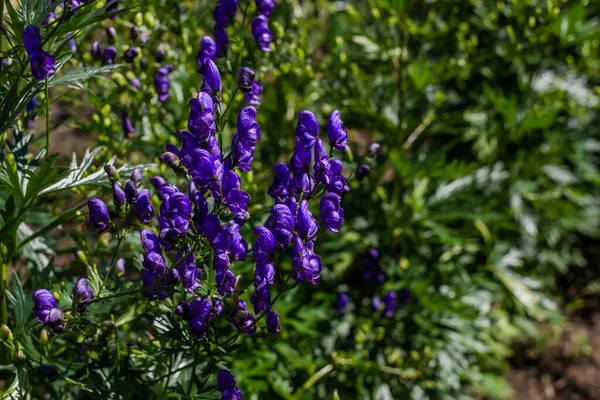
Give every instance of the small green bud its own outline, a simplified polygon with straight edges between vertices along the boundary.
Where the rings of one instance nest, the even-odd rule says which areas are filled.
[[[43,328],[40,333],[40,338],[39,336],[40,342],[43,346],[44,345],[48,344],[49,341],[48,336],[48,331],[44,328]]]

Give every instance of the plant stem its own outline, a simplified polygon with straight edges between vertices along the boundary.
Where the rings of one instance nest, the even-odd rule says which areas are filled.
[[[49,155],[50,132],[50,101],[49,96],[48,81],[48,77],[46,77],[45,80],[45,84],[46,110],[45,108],[46,114],[46,147],[45,145],[46,151],[46,157],[50,156]]]
[[[7,324],[8,320],[7,309],[7,299],[6,295],[7,275],[7,263],[5,259],[5,252],[1,250],[3,250],[5,246],[1,246],[0,251],[0,313],[0,324]]]
[[[106,283],[108,279],[110,273],[113,267],[115,260],[117,254],[124,236],[121,232],[118,237],[118,241],[114,252],[109,266],[104,279],[103,282],[103,288],[106,287]]]
[[[190,394],[193,384],[193,380],[195,376],[196,372],[197,363],[198,351],[196,344],[195,343],[193,347],[194,357],[192,371],[190,378],[190,381],[188,385],[187,392],[188,396]]]

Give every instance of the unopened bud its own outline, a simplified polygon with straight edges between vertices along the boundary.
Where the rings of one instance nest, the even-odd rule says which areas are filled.
[[[104,166],[104,170],[108,177],[111,183],[113,183],[120,180],[120,177],[118,172],[115,166],[108,164]]]

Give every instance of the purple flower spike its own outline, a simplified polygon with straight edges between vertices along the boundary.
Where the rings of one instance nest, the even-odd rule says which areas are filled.
[[[29,25],[24,29],[22,38],[25,49],[29,58],[31,68],[33,77],[38,80],[42,80],[53,75],[56,71],[55,64],[55,57],[49,53],[43,50],[42,46],[41,35],[38,27],[34,25]]]
[[[189,309],[188,322],[191,334],[198,339],[202,338],[205,335],[208,328],[209,318],[212,306],[209,298],[195,298],[189,305]]]
[[[253,19],[252,24],[252,33],[255,40],[258,45],[263,51],[267,52],[271,51],[270,45],[272,41],[272,34],[268,26],[268,22],[267,18],[263,15],[259,15]]]
[[[196,61],[199,73],[204,73],[205,69],[205,59],[215,60],[217,53],[217,44],[210,36],[206,36],[201,39],[200,44],[200,48],[198,53],[196,57]]]

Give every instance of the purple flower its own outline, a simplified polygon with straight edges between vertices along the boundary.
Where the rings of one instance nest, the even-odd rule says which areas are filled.
[[[234,148],[232,156],[232,167],[237,166],[241,170],[246,172],[250,171],[254,153],[255,149],[254,147],[248,147],[241,142],[238,138],[237,132],[232,139],[232,144]]]
[[[327,190],[331,192],[335,193],[341,196],[345,192],[347,188],[347,179],[343,175],[343,166],[342,162],[332,157],[329,162],[330,163],[329,176],[329,183],[325,185]]]
[[[279,203],[284,203],[288,196],[288,189],[290,182],[290,172],[288,168],[285,164],[281,163],[277,163],[274,167],[274,177],[273,184],[269,187],[268,191],[268,195],[275,199]]]
[[[252,33],[255,40],[257,44],[263,51],[267,52],[271,52],[270,44],[272,41],[272,35],[270,30],[269,30],[267,18],[263,15],[259,15],[253,19],[252,24]]]
[[[268,285],[272,285],[274,281],[275,272],[275,268],[273,263],[269,261],[261,260],[257,260],[256,264],[255,273],[255,286],[259,285],[261,282],[266,281]]]
[[[124,275],[126,262],[124,258],[120,258],[116,261],[115,266],[115,271],[118,277]]]
[[[120,0],[106,0],[106,4],[110,4],[106,9],[107,12],[112,12],[116,13],[118,10],[118,5],[119,7]],[[114,16],[113,17],[114,19]]]
[[[96,40],[95,42],[93,42],[90,53],[92,57],[94,60],[98,60],[100,59],[102,55],[102,51],[100,45]]]
[[[204,73],[205,67],[204,59],[215,60],[217,55],[217,45],[213,39],[208,36],[204,36],[200,42],[200,48],[198,53],[196,57],[196,61],[199,73]]]
[[[176,314],[185,318],[189,317],[190,307],[189,303],[185,301],[181,301],[176,307],[175,312]]]
[[[140,232],[140,237],[144,251],[145,251],[144,258],[142,262],[142,267],[148,271],[152,277],[162,276],[166,271],[166,267],[164,259],[162,256],[162,251],[158,239],[154,233],[147,229],[145,229]]]
[[[235,288],[235,277],[230,269],[231,265],[230,265],[228,253],[225,251],[217,251],[215,255],[215,268],[216,274],[215,278],[216,284],[217,289],[220,295],[224,295],[226,293],[233,293]]]
[[[397,296],[395,292],[391,291],[390,291],[384,296],[383,301],[385,306],[384,311],[384,317],[389,318],[393,317],[396,307],[396,298]]]
[[[217,57],[224,57],[227,53],[229,46],[229,42],[226,27],[215,23],[214,32],[215,30],[215,38],[217,49]]]
[[[118,53],[116,48],[113,46],[109,46],[103,51],[102,56],[102,64],[105,65],[111,65],[115,63],[117,58]]]
[[[381,147],[382,146],[378,143],[373,143],[369,145],[368,149],[368,153],[372,156],[378,153]]]
[[[263,91],[263,87],[262,86],[258,81],[254,81],[253,83],[252,81],[251,89],[246,94],[246,100],[248,104],[253,105],[260,105],[261,101],[259,96],[262,95]]]
[[[255,313],[263,312],[267,312],[271,310],[272,304],[271,297],[268,283],[266,279],[257,284],[259,285],[255,284],[255,288],[250,300],[254,307]]]
[[[273,9],[274,7],[274,0],[255,0],[255,3],[257,8],[260,13],[266,17],[268,17]]]
[[[296,130],[296,136],[300,144],[304,150],[310,150],[315,144],[316,140],[318,136],[318,124],[317,120],[315,116],[312,112],[305,110],[299,112],[298,122]]]
[[[256,326],[249,327],[254,323],[255,319],[253,315],[248,311],[246,304],[244,300],[239,300],[238,304],[233,316],[233,322],[237,329],[241,330],[245,330],[245,334],[248,336],[253,336],[256,332]]]
[[[369,248],[367,251],[367,256],[363,262],[363,280],[367,283],[371,283],[379,286],[383,284],[385,280],[385,276],[382,271],[379,262],[379,252],[373,248]]]
[[[131,84],[135,89],[140,90],[141,90],[142,87],[140,79],[138,77],[134,77],[131,81]]]
[[[346,130],[340,117],[340,110],[336,110],[331,113],[328,121],[327,130],[328,139],[331,146],[336,149],[341,151],[345,149],[346,143],[348,138],[348,134]]]
[[[208,58],[204,60],[205,67],[204,74],[204,84],[209,88],[213,95],[217,93],[221,92],[221,80],[219,71],[215,63],[210,59]]]
[[[236,0],[219,0],[213,14],[216,23],[226,28],[231,22],[237,11],[238,1]]]
[[[203,227],[204,235],[208,240],[216,251],[223,251],[228,250],[230,243],[230,239],[229,237],[221,225],[218,217],[214,214],[208,214],[205,218]]]
[[[154,210],[152,205],[150,201],[150,193],[147,189],[143,189],[145,190],[140,191],[136,198],[136,200],[133,204],[133,209],[134,213],[137,217],[140,223],[146,225],[151,221],[154,216]]]
[[[136,188],[137,188],[141,187],[142,183],[143,173],[142,168],[138,168],[133,169],[130,179],[134,184]]]
[[[311,240],[305,244],[300,238],[296,236],[293,241],[292,254],[292,266],[294,279],[299,283],[304,281],[308,281],[313,284],[316,284],[322,269],[322,264],[320,258],[314,253],[313,248],[314,244]]]
[[[122,118],[122,127],[124,134],[124,136],[131,139],[135,137],[136,136],[136,132],[132,122],[127,113],[127,112],[123,111],[121,116]]]
[[[231,373],[227,370],[221,370],[217,376],[217,384],[223,400],[237,400],[241,399],[243,393],[236,387],[235,381]]]
[[[234,222],[224,227],[225,232],[229,235],[230,239],[229,251],[234,261],[241,261],[245,260],[248,248],[247,244],[240,233],[240,225]]]
[[[35,96],[31,98],[31,100],[27,103],[26,108],[26,112],[29,114],[33,114],[33,113],[35,109],[38,105],[37,97]]]
[[[88,305],[94,296],[94,291],[90,288],[89,288],[87,279],[81,277],[76,283],[73,287],[72,293],[73,295],[73,303],[78,312],[85,312]]]
[[[349,297],[347,293],[339,293],[337,296],[337,307],[339,314],[343,316],[345,314],[347,306],[349,302]]]
[[[330,171],[331,167],[328,156],[325,150],[323,143],[321,139],[317,139],[315,144],[314,159],[314,164],[313,168],[315,175],[316,181],[320,182],[326,185],[330,183],[331,173]]]
[[[110,221],[109,212],[107,207],[105,203],[101,200],[97,198],[91,198],[88,200],[89,218],[90,223],[100,234],[108,229]]]
[[[160,68],[157,73],[154,77],[154,87],[160,101],[163,102],[167,100],[169,96],[170,84],[168,80],[168,75],[170,71],[166,68]]]
[[[188,121],[188,129],[195,138],[200,141],[204,141],[208,139],[208,137],[214,135],[216,128],[214,117],[213,104],[212,98],[206,92],[200,92],[197,97],[190,100],[189,103],[191,109]]]
[[[266,323],[267,331],[272,334],[278,334],[280,331],[280,319],[277,313],[273,311],[271,311],[267,313],[266,318]]]
[[[256,237],[256,241],[252,250],[255,258],[257,262],[270,262],[274,256],[275,250],[275,240],[273,235],[270,230],[262,226],[258,226],[254,228],[254,232]]]
[[[238,73],[238,79],[237,83],[239,90],[245,93],[249,93],[252,89],[252,85],[254,81],[255,77],[255,72],[251,69],[247,67],[242,67]]]
[[[50,329],[54,333],[62,333],[65,328],[65,322],[63,318],[63,311],[58,308],[52,308],[49,312],[45,323]]]
[[[260,139],[261,135],[260,128],[256,120],[257,116],[257,112],[255,108],[251,106],[246,106],[239,112],[237,120],[237,130],[238,140],[247,148],[251,148],[253,149]]]
[[[359,165],[356,170],[356,177],[357,181],[361,181],[367,176],[370,171],[370,167],[368,165],[362,164],[363,165]]]
[[[130,180],[126,182],[124,191],[125,193],[127,202],[131,204],[135,203],[137,200],[137,196],[138,194],[137,189],[134,183]]]
[[[278,248],[285,248],[291,242],[294,231],[294,217],[290,209],[287,205],[279,204],[272,206],[270,219],[273,226],[269,228],[272,233]]]
[[[191,334],[198,339],[202,338],[205,335],[208,328],[210,314],[212,305],[210,300],[207,296],[203,298],[195,298],[189,305],[189,309],[188,322]]]
[[[373,309],[375,312],[378,311],[381,305],[381,300],[379,296],[375,296],[372,300],[372,305]]]
[[[319,208],[320,212],[320,217],[322,222],[325,226],[328,229],[332,232],[337,233],[339,228],[342,226],[343,222],[344,214],[343,210],[340,205],[340,198],[337,194],[333,193],[326,193],[321,199]]]
[[[55,65],[55,57],[49,53],[43,50],[42,46],[41,35],[38,27],[34,25],[29,25],[24,29],[22,37],[24,46],[29,58],[31,68],[33,77],[37,80],[42,80],[53,75],[56,71]]]
[[[34,302],[34,306],[33,311],[39,321],[46,324],[50,310],[56,307],[56,301],[53,295],[49,290],[45,289],[38,289],[33,293],[32,297]]]
[[[67,45],[71,52],[74,57],[77,51],[77,47],[76,43],[74,39],[70,39]]]
[[[135,47],[131,47],[125,52],[123,57],[126,62],[133,62],[133,61],[139,54],[139,52],[137,48]]]
[[[304,239],[313,239],[317,232],[318,224],[316,220],[313,216],[309,209],[308,200],[303,200],[300,205],[298,209],[297,218],[297,230],[299,235]]]

